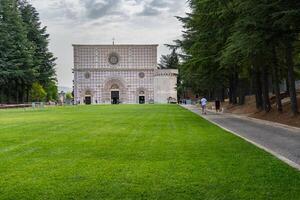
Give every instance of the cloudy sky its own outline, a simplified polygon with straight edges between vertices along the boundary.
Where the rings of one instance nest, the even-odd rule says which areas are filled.
[[[60,86],[72,87],[72,82],[73,78],[72,71],[73,63],[72,56],[72,44],[111,44],[114,37],[117,44],[159,44],[159,55],[169,53],[167,48],[162,44],[170,43],[175,39],[179,38],[182,30],[181,23],[173,16],[184,16],[187,11],[187,7],[186,0],[31,0],[30,2],[34,5],[40,14],[43,25],[48,27],[48,32],[50,35],[50,48],[57,58],[57,73]]]

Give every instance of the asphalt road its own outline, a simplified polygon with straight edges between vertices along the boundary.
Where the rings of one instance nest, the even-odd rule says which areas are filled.
[[[288,164],[300,170],[300,129],[278,124],[279,123],[268,122],[263,120],[253,119],[246,117],[236,115],[228,114],[217,114],[213,112],[208,112],[207,115],[202,115],[199,109],[195,106],[184,106],[184,107],[201,116],[221,127],[232,132],[237,135],[243,138],[257,146],[271,153]]]

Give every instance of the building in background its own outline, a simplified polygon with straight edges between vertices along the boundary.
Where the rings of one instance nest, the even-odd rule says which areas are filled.
[[[177,101],[177,93],[176,86],[177,82],[178,70],[170,69],[157,69],[157,49],[158,45],[73,45],[74,51],[74,98],[75,104],[116,104],[120,103],[129,104],[160,103],[167,103]]]

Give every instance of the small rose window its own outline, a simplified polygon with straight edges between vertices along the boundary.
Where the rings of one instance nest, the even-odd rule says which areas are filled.
[[[116,53],[112,53],[109,55],[109,59],[108,60],[111,65],[117,65],[119,62],[119,58],[117,54]]]
[[[140,78],[144,78],[145,77],[145,73],[144,72],[140,72],[139,75]]]

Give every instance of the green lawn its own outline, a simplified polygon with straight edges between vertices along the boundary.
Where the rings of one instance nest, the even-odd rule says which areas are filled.
[[[14,200],[25,199],[31,200],[38,199],[176,199],[191,199],[232,200],[240,199],[255,200],[291,200],[300,199],[300,173],[267,153],[231,134],[224,131],[202,119],[198,116],[178,106],[156,105],[120,105],[118,106],[86,106],[55,108],[50,108],[42,110],[0,110],[0,199],[10,199]]]

